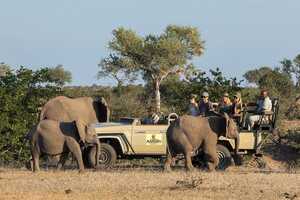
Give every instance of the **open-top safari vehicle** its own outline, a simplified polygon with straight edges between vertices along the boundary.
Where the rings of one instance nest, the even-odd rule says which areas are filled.
[[[123,118],[118,122],[113,122],[99,123],[95,125],[95,129],[101,144],[101,148],[100,163],[105,167],[113,166],[117,159],[130,158],[159,157],[165,157],[167,151],[166,132],[170,123],[173,119],[178,117],[176,113],[171,113],[166,119],[162,120],[157,124],[144,123],[144,120],[137,118]],[[273,99],[273,107],[271,112],[260,113],[261,115],[260,119],[252,131],[249,131],[242,126],[248,112],[248,114],[254,111],[255,107],[248,106],[244,109],[240,125],[240,137],[239,154],[258,153],[265,140],[263,136],[265,133],[270,135],[276,127],[276,121],[278,113],[279,104],[278,103],[278,99]],[[230,165],[233,159],[231,155],[235,146],[235,140],[220,136],[218,142],[217,148],[219,159],[219,164],[218,168],[224,169]],[[201,156],[194,156],[195,163]],[[93,157],[93,153],[89,155]]]

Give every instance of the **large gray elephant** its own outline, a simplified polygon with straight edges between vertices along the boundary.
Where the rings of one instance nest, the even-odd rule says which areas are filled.
[[[175,159],[177,154],[184,154],[186,162],[185,165],[187,170],[192,170],[193,168],[191,157],[195,155],[199,148],[203,149],[206,159],[208,168],[210,171],[214,170],[218,164],[218,157],[216,147],[219,135],[225,136],[229,138],[234,138],[236,142],[235,151],[237,154],[239,143],[239,132],[235,122],[225,113],[224,116],[196,117],[188,115],[184,115],[176,120],[168,127],[167,132],[168,153],[166,161],[164,167],[166,171],[170,170],[171,164]]]
[[[79,121],[85,125],[87,125],[98,122],[108,122],[110,113],[106,100],[102,97],[94,99],[90,97],[69,98],[64,96],[59,96],[49,100],[43,107],[41,111],[40,117],[40,121],[45,119],[49,119],[54,120],[61,122],[66,122]],[[86,166],[95,167],[94,165],[95,161],[89,161],[89,156],[90,152],[95,152],[95,149],[88,148],[84,150],[84,159]],[[83,132],[85,130],[79,130],[79,132]],[[83,127],[77,127],[80,129]],[[79,139],[82,140],[82,138]]]
[[[54,156],[71,153],[73,154],[77,161],[80,172],[84,170],[81,148],[79,141],[81,141],[82,145],[89,146],[95,146],[97,154],[96,153],[96,158],[99,158],[100,144],[94,129],[92,126],[87,126],[78,121],[74,122],[60,122],[52,120],[41,120],[31,131],[30,135],[31,147],[31,151],[33,162],[33,171],[39,171],[39,157],[44,154],[50,156]],[[60,162],[63,165],[65,161],[65,157],[62,156]],[[80,128],[84,130],[83,132],[79,132]]]
[[[108,105],[105,99],[102,97],[94,99],[90,97],[69,98],[64,96],[59,96],[49,100],[43,107],[41,111],[40,117],[40,121],[46,119],[50,119],[58,121],[68,122],[80,119],[82,123],[89,124],[99,122],[105,122],[109,121],[109,112]]]

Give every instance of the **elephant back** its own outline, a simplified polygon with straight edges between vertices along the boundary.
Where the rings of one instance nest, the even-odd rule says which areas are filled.
[[[93,99],[89,97],[82,97],[73,99],[66,97],[62,96],[58,96],[50,100],[46,103],[42,109],[40,117],[40,121],[46,119],[48,119],[63,122],[71,122],[79,119],[85,124],[95,123],[98,121],[97,118],[96,111],[94,110],[93,103]]]
[[[189,115],[184,115],[179,118],[179,126],[180,128],[187,137],[190,142],[193,146],[197,146],[201,144],[197,144],[201,141],[210,133],[211,133],[208,121],[207,122],[207,118],[199,116],[197,117]]]

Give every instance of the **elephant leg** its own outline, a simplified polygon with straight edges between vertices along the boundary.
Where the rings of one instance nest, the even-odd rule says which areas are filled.
[[[168,152],[166,160],[164,166],[164,171],[169,172],[171,171],[171,165],[174,158],[172,156],[170,152]]]
[[[37,148],[35,147],[37,146],[34,146],[31,151],[32,157],[32,164],[33,162],[32,167],[33,172],[40,171],[39,164],[39,160],[40,154]]]
[[[216,166],[217,166],[219,161],[217,152],[216,147],[217,141],[213,139],[211,140],[208,139],[208,140],[204,142],[204,151],[209,171],[215,171]]]
[[[63,153],[60,158],[57,164],[57,169],[59,170],[63,169],[61,168],[65,165],[67,158],[68,160],[69,152],[66,153]]]
[[[79,172],[83,172],[84,168],[83,160],[82,157],[82,153],[80,147],[80,146],[76,140],[74,138],[70,137],[66,137],[66,144],[68,148],[72,153],[75,157],[76,158],[79,169]]]
[[[185,156],[185,166],[187,171],[193,171],[194,169],[193,165],[192,164],[191,155],[191,151],[188,150],[190,149],[186,150],[184,154]]]

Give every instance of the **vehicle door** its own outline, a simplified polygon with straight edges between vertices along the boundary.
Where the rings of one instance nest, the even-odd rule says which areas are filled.
[[[144,125],[138,124],[140,125],[135,125],[133,128],[132,141],[132,145],[135,152],[135,153],[139,154],[162,155],[166,154],[166,132],[168,125]]]

